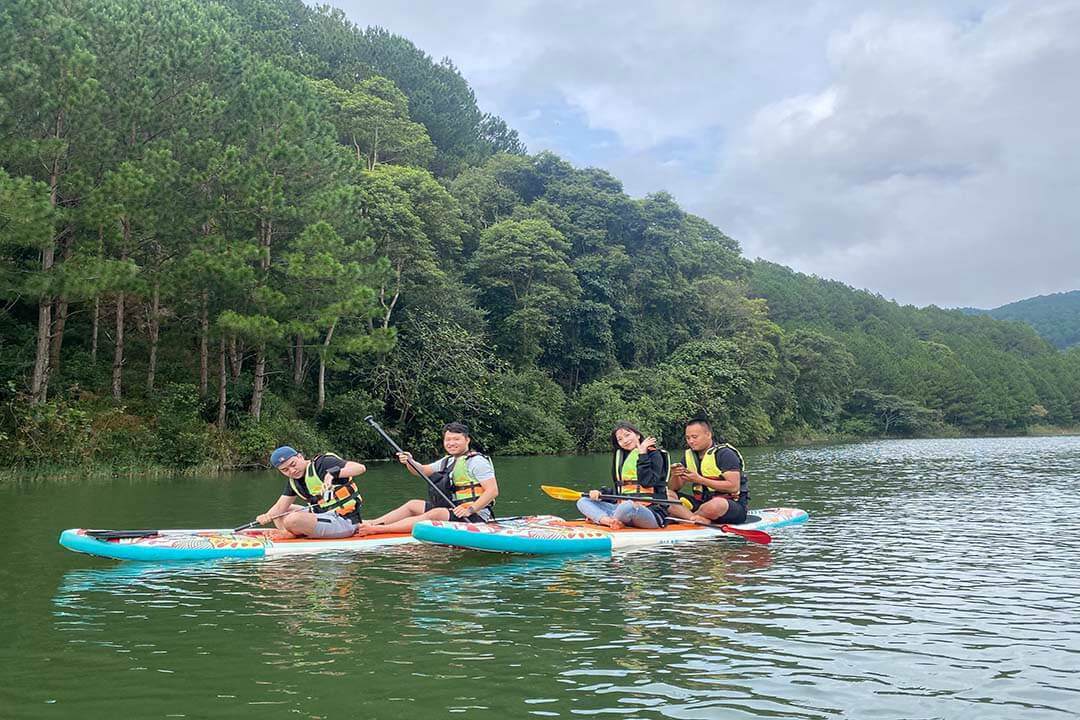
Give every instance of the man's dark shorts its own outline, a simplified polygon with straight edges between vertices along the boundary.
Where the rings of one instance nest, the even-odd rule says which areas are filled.
[[[714,524],[737,524],[745,522],[748,512],[746,504],[728,499],[728,511],[722,516],[712,521]],[[691,502],[693,511],[696,513],[703,503],[691,497],[686,496]]]

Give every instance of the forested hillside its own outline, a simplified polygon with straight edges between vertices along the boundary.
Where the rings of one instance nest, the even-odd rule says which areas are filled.
[[[288,0],[68,0],[11,0],[0,9],[0,317],[0,445],[11,463],[237,466],[262,462],[277,442],[362,456],[386,454],[361,419],[372,412],[408,442],[429,449],[446,419],[468,420],[488,448],[502,453],[549,453],[603,447],[615,419],[631,418],[675,445],[684,419],[706,412],[735,443],[837,433],[857,435],[1024,431],[1034,423],[1067,426],[1080,419],[1080,349],[1063,354],[1020,325],[933,309],[918,310],[741,256],[738,244],[707,221],[684,212],[666,192],[634,199],[604,170],[574,167],[549,152],[528,156],[512,128],[480,110],[467,83],[449,61],[437,63],[400,36],[352,27],[340,12]]]
[[[984,312],[994,318],[1020,321],[1029,324],[1043,337],[1059,348],[1064,349],[1080,344],[1080,290],[1063,293],[1057,293],[1029,298],[995,308]]]

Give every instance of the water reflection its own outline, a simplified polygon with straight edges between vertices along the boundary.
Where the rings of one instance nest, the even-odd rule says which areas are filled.
[[[49,656],[63,658],[67,667],[94,668],[95,684],[64,672],[51,675],[50,693],[116,714],[262,717],[268,710],[310,717],[392,717],[420,712],[436,716],[460,712],[486,717],[599,715],[661,718],[768,717],[1069,718],[1080,705],[1080,623],[1080,442],[1049,438],[1041,441],[923,441],[777,450],[754,457],[756,495],[765,502],[799,504],[813,514],[809,525],[780,530],[768,548],[722,537],[713,542],[636,551],[611,557],[517,558],[417,546],[389,547],[386,552],[166,565],[128,564],[65,572],[53,597]],[[13,687],[30,687],[45,663],[32,657],[9,675]],[[115,687],[132,688],[131,697],[116,697]]]

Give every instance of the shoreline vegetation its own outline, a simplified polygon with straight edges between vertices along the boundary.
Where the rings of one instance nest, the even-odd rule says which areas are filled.
[[[208,464],[183,468],[159,465],[133,466],[116,466],[101,462],[90,465],[51,466],[47,465],[0,468],[0,484],[26,482],[61,482],[106,480],[121,477],[141,477],[151,480],[178,477],[194,477],[252,472],[269,472],[269,466],[256,464],[237,467],[228,467]],[[1065,428],[1050,426],[1032,426],[1024,435],[996,434],[964,435],[951,433],[933,436],[821,436],[776,440],[757,447],[800,447],[893,440],[1010,438],[1023,437],[1067,437],[1080,436],[1080,426]],[[384,457],[355,458],[368,465],[375,463],[393,463],[392,459]],[[559,457],[564,455],[545,455],[545,457]]]
[[[661,190],[636,199],[602,168],[577,168],[549,151],[531,155],[502,119],[481,111],[467,82],[449,60],[437,62],[407,40],[378,28],[358,29],[338,10],[291,0],[9,0],[0,9],[0,445],[12,478],[48,468],[132,469],[132,474],[262,466],[272,448],[281,444],[357,457],[383,457],[384,449],[361,419],[374,414],[406,448],[431,448],[446,421],[465,420],[488,450],[501,456],[605,451],[613,424],[625,418],[677,448],[686,419],[705,415],[725,440],[743,447],[799,439],[1068,433],[1080,423],[1080,347],[1059,350],[1023,323],[933,307],[902,306],[871,293],[742,255],[738,242]]]

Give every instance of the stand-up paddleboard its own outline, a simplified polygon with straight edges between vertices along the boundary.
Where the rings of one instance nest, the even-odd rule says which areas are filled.
[[[719,527],[671,523],[666,527],[653,530],[634,528],[614,530],[583,521],[529,522],[513,526],[435,521],[424,521],[413,527],[413,537],[423,542],[483,551],[537,555],[550,554],[609,553],[615,550],[709,539],[726,534]],[[805,511],[795,508],[768,508],[752,511],[745,522],[731,527],[744,530],[770,530],[806,522],[809,517]]]
[[[247,530],[239,532],[226,529],[130,531],[71,529],[62,532],[59,541],[60,545],[77,552],[114,559],[144,561],[197,560],[216,558],[260,558],[294,554],[342,551],[358,551],[419,542],[407,533],[355,536],[339,539],[299,538],[284,540],[272,539],[267,530]],[[532,516],[524,518],[501,521],[496,526],[511,527],[522,524],[538,525],[562,519],[552,516]]]

